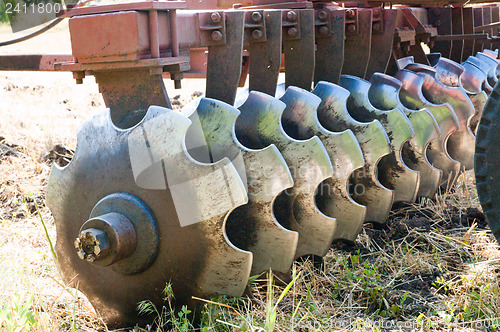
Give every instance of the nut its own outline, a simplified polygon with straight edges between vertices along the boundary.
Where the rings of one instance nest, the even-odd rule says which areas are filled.
[[[347,31],[350,32],[354,32],[356,31],[356,27],[355,24],[349,24],[347,27]]]
[[[263,35],[263,33],[260,29],[256,29],[252,31],[252,37],[255,39],[261,39]]]
[[[221,17],[220,13],[216,12],[212,12],[210,16],[211,19],[213,23],[219,23],[221,21]]]
[[[214,41],[221,41],[223,37],[222,33],[220,31],[216,30],[214,31],[213,31],[211,35],[211,39]]]
[[[318,18],[321,20],[325,20],[328,16],[327,12],[325,11],[320,11],[318,14]]]
[[[329,31],[328,27],[324,26],[322,26],[319,30],[319,34],[322,35],[326,35],[330,32]]]
[[[297,19],[297,13],[294,11],[291,11],[287,12],[287,19],[290,21],[295,22]]]
[[[373,31],[379,31],[381,30],[381,26],[380,23],[374,23],[372,27]]]
[[[347,10],[346,14],[347,18],[352,19],[354,19],[356,14],[354,10],[352,9],[348,9],[350,10]]]
[[[261,21],[262,20],[262,16],[260,12],[252,12],[251,17],[253,21],[257,23]]]
[[[298,30],[297,29],[292,27],[293,28],[289,28],[287,31],[288,36],[293,37],[297,35],[298,34]]]
[[[97,259],[106,256],[110,251],[110,244],[106,232],[102,230],[94,228],[90,228],[85,230],[80,233],[74,243],[75,248],[78,250],[77,253],[80,259],[88,261],[93,262]]]

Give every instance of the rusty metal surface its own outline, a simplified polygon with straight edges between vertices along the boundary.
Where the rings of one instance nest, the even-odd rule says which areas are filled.
[[[215,99],[225,102],[232,105],[234,103],[241,73],[244,33],[244,11],[234,11],[225,13],[226,21],[227,40],[226,44],[220,45],[209,46],[208,52],[207,69],[206,96]]]
[[[103,97],[106,107],[110,109],[112,121],[119,127],[126,126],[137,117],[137,114],[146,110],[152,105],[161,106],[171,108],[171,105],[161,74],[151,75],[150,70],[146,68],[145,70],[94,72],[94,75],[100,91]]]
[[[315,41],[314,10],[310,9],[283,11],[283,51],[285,58],[285,83],[286,87],[291,86],[296,86],[310,91],[314,73],[315,49]]]
[[[349,9],[352,11],[356,10],[352,18],[349,10],[346,14],[346,38],[344,48],[344,58],[342,70],[342,75],[352,75],[364,78],[367,70],[371,54],[372,22],[372,16],[373,14],[371,9]],[[349,24],[349,21],[355,19],[357,20]]]
[[[110,13],[124,11],[147,11],[154,10],[163,11],[173,9],[183,9],[188,7],[185,1],[168,0],[170,1],[152,1],[136,2],[102,5],[98,5],[74,8],[66,11],[62,11],[58,13],[57,17],[70,17],[84,15],[91,15],[103,13]]]
[[[314,83],[316,84],[320,81],[325,81],[334,83],[338,83],[340,77],[344,59],[345,22],[345,10],[334,10],[327,8],[317,11],[317,20],[320,19],[321,24],[326,23],[328,24],[317,27],[316,40],[315,66],[314,79]],[[325,12],[327,17],[322,22],[319,17],[322,11]],[[328,29],[328,33],[324,34],[318,33],[322,29]]]
[[[249,50],[249,89],[262,92],[274,96],[278,80],[281,63],[282,31],[281,15],[280,11],[265,10],[261,19],[265,21],[266,29],[266,41],[262,42],[258,40],[251,40]]]
[[[381,20],[378,22],[373,21],[372,30],[370,57],[365,77],[368,78],[372,76],[375,72],[385,73],[391,56],[395,27],[399,15],[401,15],[401,11],[394,9],[381,9],[377,8],[373,10],[373,18]]]
[[[0,58],[0,70],[13,71],[55,71],[55,63],[70,62],[74,61],[73,55],[2,55]]]

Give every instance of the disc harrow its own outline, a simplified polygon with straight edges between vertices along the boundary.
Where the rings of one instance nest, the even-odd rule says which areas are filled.
[[[491,34],[500,24],[471,26],[471,33],[463,18],[451,20],[451,7],[427,8],[425,0],[395,8],[387,8],[372,0],[359,7],[341,7],[332,2],[287,2],[254,0],[229,10],[216,0],[199,3],[195,0],[137,3],[77,8],[59,14],[70,19],[73,55],[69,58],[32,58],[22,67],[15,56],[0,56],[0,69],[71,71],[79,84],[88,75],[94,75],[108,109],[86,121],[78,135],[78,145],[72,161],[66,167],[53,166],[46,199],[57,225],[57,252],[66,281],[76,282],[110,326],[121,326],[149,320],[136,311],[137,303],[146,299],[161,306],[164,286],[171,283],[177,308],[185,304],[197,306],[192,297],[205,298],[218,294],[242,296],[250,276],[270,271],[287,280],[294,260],[308,256],[325,257],[334,241],[354,242],[365,223],[385,224],[395,202],[413,203],[451,188],[462,171],[476,167],[478,190],[492,227],[498,237],[497,197],[491,184],[498,180],[498,167],[492,170],[498,138],[487,129],[498,124],[497,107],[500,70],[496,35]],[[183,77],[207,77],[206,94],[179,112],[173,111],[162,78],[170,77],[180,89]],[[453,11],[470,12],[473,8],[456,6]],[[429,46],[431,53],[423,51],[422,42]],[[248,79],[248,90],[238,90]],[[478,139],[474,164],[476,132]]]

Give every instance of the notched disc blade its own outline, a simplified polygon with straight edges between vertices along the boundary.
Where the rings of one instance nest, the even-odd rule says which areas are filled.
[[[320,138],[329,154],[334,170],[333,176],[323,182],[316,198],[319,209],[328,216],[336,218],[337,224],[334,239],[342,239],[350,241],[354,241],[358,234],[365,219],[366,208],[352,199],[348,193],[349,179],[354,170],[364,166],[364,160],[361,149],[352,131],[334,132],[328,130],[319,123],[317,116],[317,109],[321,101],[317,96],[305,90],[290,86],[280,100],[287,105],[282,117],[283,127],[286,133],[295,139],[304,140],[316,136]]]
[[[433,166],[443,171],[441,186],[446,186],[454,182],[460,170],[460,163],[452,158],[448,153],[447,146],[447,142],[450,136],[459,129],[459,123],[457,117],[449,104],[433,104],[424,97],[422,90],[424,82],[424,78],[413,72],[406,70],[399,70],[394,77],[403,83],[400,92],[400,99],[403,105],[412,110],[418,110],[424,108],[428,109],[434,117],[438,125],[441,132],[440,137],[430,143],[426,153],[429,161]]]
[[[317,114],[319,122],[327,129],[331,131],[343,131],[349,129],[353,132],[357,139],[361,148],[365,162],[364,166],[355,170],[351,178],[351,195],[356,202],[366,206],[366,214],[365,221],[372,222],[384,223],[388,217],[393,201],[393,191],[385,187],[378,181],[377,174],[377,164],[382,157],[389,154],[391,151],[388,137],[380,123],[375,120],[370,122],[362,123],[353,119],[349,114],[346,107],[346,103],[349,96],[349,91],[335,84],[320,81],[312,92],[323,100],[318,108]]]
[[[478,68],[466,62],[462,65],[460,65],[451,60],[444,58],[440,58],[435,67],[438,79],[444,84],[448,86],[457,88],[464,92],[469,98],[473,105],[475,112],[469,123],[471,130],[474,134],[476,129],[487,99],[487,94],[483,91],[481,87],[486,77]]]
[[[391,147],[391,153],[381,159],[378,165],[379,170],[378,177],[381,183],[386,187],[394,191],[394,201],[414,202],[417,194],[420,178],[420,174],[404,164],[401,153],[404,145],[407,141],[414,137],[414,132],[408,119],[401,110],[396,108],[388,111],[377,109],[370,102],[368,97],[371,83],[357,77],[344,75],[340,78],[340,85],[349,91],[350,95],[347,101],[347,108],[351,116],[356,120],[365,122],[377,120],[382,124],[388,136]]]
[[[447,103],[451,106],[459,121],[459,129],[449,137],[447,144],[448,152],[452,158],[460,162],[462,167],[467,170],[472,168],[474,164],[474,153],[475,137],[470,128],[470,122],[475,113],[474,106],[465,92],[459,88],[445,86],[437,78],[435,69],[425,65],[415,64],[411,64],[406,68],[420,74],[424,79],[424,83],[422,87],[423,93],[426,99],[435,104],[443,104]]]
[[[284,228],[276,221],[273,211],[273,205],[276,198],[281,192],[293,186],[293,181],[285,161],[274,145],[258,150],[249,149],[240,144],[233,133],[236,119],[240,113],[237,109],[225,103],[213,99],[203,98],[198,105],[196,112],[189,116],[193,123],[186,137],[186,145],[192,156],[199,161],[206,162],[216,162],[228,157],[236,166],[248,186],[248,203],[236,209],[229,215],[226,228],[229,239],[236,247],[253,252],[252,276],[271,269],[284,274],[288,272],[295,256],[295,250],[297,246],[298,234]],[[201,138],[199,133],[203,134]]]
[[[429,144],[440,136],[440,132],[439,127],[431,112],[427,109],[415,110],[408,109],[402,104],[399,96],[402,84],[401,82],[394,78],[385,74],[375,73],[370,80],[371,84],[368,96],[371,102],[374,106],[382,110],[401,109],[408,118],[415,133],[415,136],[404,144],[402,151],[402,157],[406,165],[413,170],[420,172],[420,183],[418,188],[417,197],[434,197],[439,187],[442,176],[442,171],[431,165],[427,158],[426,154]]]
[[[66,281],[78,282],[80,291],[84,292],[109,326],[135,324],[145,317],[138,317],[137,305],[140,301],[148,299],[158,306],[164,305],[162,291],[167,283],[171,283],[175,295],[176,305],[191,304],[191,296],[208,297],[217,294],[240,296],[243,292],[250,274],[252,254],[236,248],[228,242],[224,232],[225,220],[230,211],[247,202],[245,187],[232,164],[226,159],[214,164],[202,164],[193,161],[186,153],[183,143],[190,121],[181,115],[160,107],[151,107],[141,122],[131,129],[122,130],[113,125],[108,111],[98,114],[84,124],[78,135],[78,147],[72,162],[62,169],[54,165],[49,181],[47,200],[56,221],[58,235],[56,249]],[[100,267],[79,259],[73,246],[81,226],[88,218],[95,204],[108,195],[117,192],[129,193],[139,198],[152,210],[159,228],[160,243],[156,259],[148,269],[136,275],[122,275],[104,267]],[[186,199],[191,208],[187,215],[181,216],[184,207],[174,197]],[[192,221],[191,225],[182,225],[187,221]]]
[[[242,144],[251,148],[264,148],[274,143],[280,151],[289,167],[295,185],[276,200],[274,212],[279,222],[287,228],[299,232],[299,238],[296,254],[297,258],[306,255],[324,256],[332,243],[336,227],[336,220],[322,213],[316,206],[315,197],[318,186],[333,175],[333,168],[327,152],[320,140],[316,137],[306,140],[295,140],[286,134],[281,126],[281,117],[286,105],[282,102],[268,95],[252,91],[247,100],[240,108],[241,113],[236,122],[236,135]]]

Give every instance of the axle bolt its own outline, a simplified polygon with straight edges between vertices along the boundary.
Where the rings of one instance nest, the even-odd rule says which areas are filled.
[[[351,19],[355,18],[355,11],[351,9],[347,10],[346,14],[347,18]]]
[[[347,27],[347,31],[350,32],[355,32],[356,30],[356,26],[353,24],[349,24]]]
[[[106,232],[102,230],[94,228],[90,228],[85,230],[80,233],[74,243],[75,247],[78,251],[77,253],[80,259],[85,260],[89,262],[94,262],[98,258],[104,257],[109,254],[110,250],[110,244]]]
[[[263,34],[263,33],[260,29],[256,29],[252,31],[252,37],[257,40],[262,38]]]
[[[319,29],[319,34],[322,35],[327,35],[329,33],[329,29],[327,27],[323,26]]]
[[[223,37],[222,33],[220,31],[216,30],[214,31],[213,31],[211,35],[211,39],[214,41],[221,41]]]
[[[321,20],[325,20],[327,17],[328,16],[326,12],[324,11],[320,11],[318,14],[318,18]]]
[[[297,35],[298,34],[298,30],[297,29],[292,27],[293,28],[288,29],[287,32],[288,36],[293,37]]]
[[[219,23],[221,21],[221,17],[220,13],[216,12],[212,12],[214,13],[211,13],[210,17],[213,23]]]
[[[287,12],[287,17],[289,21],[295,22],[297,19],[297,13],[294,11],[291,11]]]
[[[256,23],[261,21],[262,17],[261,13],[259,12],[252,12],[251,17],[254,22],[256,22]]]

